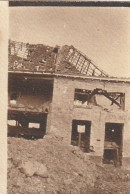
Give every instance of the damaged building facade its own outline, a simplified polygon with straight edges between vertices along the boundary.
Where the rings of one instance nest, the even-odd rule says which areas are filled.
[[[118,161],[119,165],[124,165],[130,161],[130,132],[130,79],[110,77],[96,66],[90,59],[72,46],[51,47],[40,44],[36,45],[21,43],[13,41],[9,41],[9,65],[8,104],[8,136],[14,136],[32,138],[43,138],[45,134],[52,132],[62,137],[64,142],[68,145],[79,146],[82,151],[102,162],[109,163],[112,161]]]

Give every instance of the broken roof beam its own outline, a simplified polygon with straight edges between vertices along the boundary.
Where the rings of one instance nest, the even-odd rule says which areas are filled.
[[[77,66],[81,66],[80,65],[82,61],[83,60],[80,60],[81,57],[84,58],[84,65],[82,66],[82,70],[79,71],[82,73],[88,74],[89,70],[89,69],[92,65],[92,72],[89,74],[93,76],[95,75],[98,76],[103,76],[108,77],[108,74],[107,74],[101,70],[93,63],[92,62],[87,56],[83,54],[75,48],[72,46],[70,46],[69,48],[70,52],[69,50],[67,54],[69,56],[65,58],[67,59],[65,60],[67,60],[75,66],[76,66],[77,69]],[[88,67],[86,72],[83,71],[83,69],[86,70],[86,67],[83,66],[87,66]],[[89,62],[89,68],[88,66],[85,62],[87,61],[88,64]],[[68,54],[71,53],[70,55]],[[76,65],[75,63],[76,60]]]
[[[89,101],[92,97],[93,96],[96,94],[104,95],[105,97],[112,101],[112,103],[114,103],[121,108],[120,102],[119,104],[115,99],[111,97],[109,93],[105,90],[99,89],[97,88],[93,90],[89,96]]]
[[[111,97],[110,97],[108,93],[103,93],[104,96],[108,98],[108,99],[112,101],[113,104],[114,102],[117,106],[121,107],[121,106],[116,100]]]

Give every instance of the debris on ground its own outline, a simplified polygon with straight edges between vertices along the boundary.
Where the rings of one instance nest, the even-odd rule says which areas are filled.
[[[8,140],[8,194],[15,194],[13,193],[22,194],[86,194],[123,194],[128,194],[130,189],[130,171],[125,170],[119,167],[117,168],[111,165],[100,165],[95,163],[94,159],[91,159],[88,155],[84,153],[76,146],[66,145],[61,138],[52,134],[46,134],[43,139],[33,140],[27,140],[23,138],[19,138],[9,137]]]

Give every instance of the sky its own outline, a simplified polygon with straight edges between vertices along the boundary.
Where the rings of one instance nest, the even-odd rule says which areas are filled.
[[[130,12],[130,8],[120,7],[55,7],[9,7],[9,39],[27,43],[38,43],[47,45],[51,46],[60,45],[58,46],[67,45],[72,45],[90,58],[99,68],[103,70],[111,76],[122,77],[130,77]]]

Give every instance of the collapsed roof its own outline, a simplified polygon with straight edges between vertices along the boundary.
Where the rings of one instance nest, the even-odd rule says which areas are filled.
[[[108,74],[107,74],[96,66],[90,59],[75,48],[72,46],[67,46],[67,45],[60,47],[58,46],[52,47],[41,44],[31,44],[13,41],[9,40],[9,70],[12,71],[27,71],[36,72],[57,73],[78,74],[83,74],[89,76],[93,76],[108,77]]]

